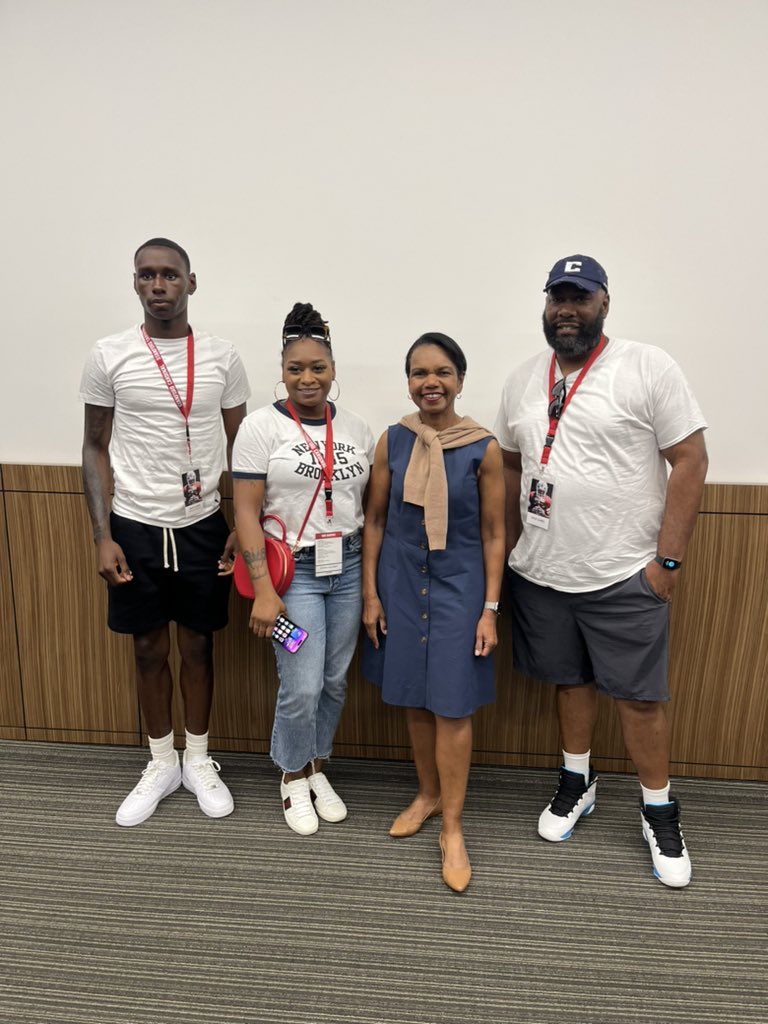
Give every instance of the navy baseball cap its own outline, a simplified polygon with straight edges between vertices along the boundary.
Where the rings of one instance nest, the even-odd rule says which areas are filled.
[[[601,287],[608,291],[608,282],[607,275],[603,267],[593,258],[583,255],[574,255],[558,261],[551,269],[544,290],[545,292],[555,285],[562,283],[570,283],[584,290],[595,292]]]

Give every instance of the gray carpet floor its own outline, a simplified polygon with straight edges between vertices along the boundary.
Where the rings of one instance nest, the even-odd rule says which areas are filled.
[[[767,890],[768,787],[758,783],[675,780],[695,875],[687,890],[670,890],[654,879],[640,829],[637,783],[629,776],[602,776],[596,811],[565,844],[549,844],[537,838],[534,822],[554,789],[554,772],[473,767],[466,814],[466,834],[475,876],[466,894],[454,895],[440,881],[439,818],[408,840],[393,840],[386,834],[392,818],[413,795],[413,771],[409,764],[338,759],[329,774],[351,809],[347,820],[305,839],[292,834],[282,820],[276,773],[265,756],[224,754],[220,759],[237,806],[227,819],[208,820],[183,788],[164,801],[150,821],[130,830],[114,825],[114,811],[143,768],[145,753],[136,749],[0,742],[0,806],[2,810],[0,905],[0,1021],[27,1024],[485,1024],[764,1024],[768,1021]]]

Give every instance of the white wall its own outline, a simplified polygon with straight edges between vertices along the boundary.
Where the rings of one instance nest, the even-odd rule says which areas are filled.
[[[612,295],[609,333],[660,344],[682,363],[710,422],[711,481],[768,482],[766,407],[766,241],[768,5],[764,0],[527,0],[162,0],[67,0],[0,1],[0,97],[3,345],[0,384],[0,462],[78,463],[82,413],[76,396],[81,366],[92,341],[140,319],[131,284],[132,252],[149,235],[168,235],[189,249],[199,282],[190,319],[234,340],[246,361],[254,392],[251,409],[270,400],[278,372],[280,324],[294,300],[312,301],[331,322],[344,403],[369,417],[376,433],[407,409],[402,359],[409,342],[425,330],[445,330],[464,346],[470,363],[462,410],[491,424],[506,371],[544,344],[539,325],[545,274],[554,260],[577,251],[592,254],[608,268]]]

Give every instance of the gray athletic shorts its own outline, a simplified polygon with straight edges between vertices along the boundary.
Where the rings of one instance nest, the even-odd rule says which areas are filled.
[[[668,603],[656,595],[648,583],[643,570],[628,579],[599,590],[579,593],[567,593],[532,583],[512,571],[507,570],[507,589],[512,609],[514,666],[523,674],[554,684],[573,685],[595,682],[600,690],[615,698],[644,701],[665,701],[669,699],[667,673],[668,631]]]

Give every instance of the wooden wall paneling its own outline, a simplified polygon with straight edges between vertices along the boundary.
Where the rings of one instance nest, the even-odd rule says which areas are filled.
[[[78,467],[2,466],[7,522],[6,569],[0,542],[0,589],[5,613],[0,628],[0,649],[5,654],[0,671],[0,711],[10,692],[13,715],[30,739],[140,743],[142,736],[134,681],[130,638],[111,635],[106,626],[106,593],[94,570],[92,545]],[[672,607],[671,690],[672,773],[708,777],[767,778],[768,719],[766,669],[768,654],[768,487],[708,484],[700,520]],[[271,645],[251,636],[247,626],[249,604],[232,593],[230,626],[215,637],[216,688],[210,732],[212,749],[268,751],[277,681]],[[561,759],[553,687],[520,677],[512,668],[509,624],[502,614],[497,655],[497,700],[475,716],[475,762],[557,767]],[[411,758],[403,710],[382,704],[378,689],[361,678],[357,656],[350,670],[348,700],[334,746],[337,756]],[[613,702],[601,697],[593,753],[600,770],[630,770]],[[174,728],[183,740],[183,715],[177,687],[174,703]],[[178,656],[173,654],[174,676],[178,680]],[[99,686],[93,685],[94,665],[99,673]],[[231,515],[231,501],[224,500],[225,514]]]
[[[337,756],[366,757],[400,760],[410,759],[411,753],[404,709],[385,704],[382,700],[379,689],[362,676],[360,669],[360,657],[363,641],[363,633],[361,628],[358,648],[351,664],[348,679],[347,699],[334,743],[334,750]]]
[[[214,647],[215,689],[209,734],[211,745],[226,750],[265,752],[269,750],[277,685],[277,674],[271,642],[254,636],[248,627],[251,603],[235,594],[234,589],[230,599],[230,621],[228,627],[215,635]]]
[[[106,624],[106,587],[96,574],[93,547],[83,495],[6,492],[11,564],[14,582],[22,685],[28,730],[44,730],[45,739],[67,739],[87,735],[92,742],[139,743],[139,727],[130,638],[109,633]]]
[[[5,496],[0,491],[0,697],[0,739],[25,739],[26,735],[16,632],[16,626],[6,519]]]
[[[675,761],[692,766],[719,765],[734,769],[733,777],[768,778],[768,516],[734,515],[700,516],[672,608],[671,674],[673,699],[670,716],[672,756]],[[760,769],[746,776],[736,769],[748,767]]]
[[[251,602],[240,597],[233,586],[230,596],[228,627],[214,635],[214,667],[215,679],[214,696],[209,733],[211,746],[223,750],[269,752],[277,684],[277,672],[271,642],[255,637],[248,627]],[[231,526],[234,519],[231,498],[224,496],[232,493],[226,477],[221,481],[222,510]]]
[[[768,485],[707,484],[705,488],[700,513],[705,515],[710,513],[721,514],[741,514],[768,515]]]
[[[3,486],[6,491],[83,494],[83,490],[81,470],[79,466],[58,466],[13,464],[5,463],[3,467]]]

